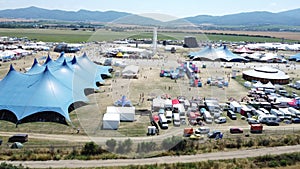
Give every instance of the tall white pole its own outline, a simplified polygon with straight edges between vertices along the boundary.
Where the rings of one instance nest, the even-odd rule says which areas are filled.
[[[158,28],[154,27],[153,32],[153,55],[155,55],[157,51],[157,29]]]

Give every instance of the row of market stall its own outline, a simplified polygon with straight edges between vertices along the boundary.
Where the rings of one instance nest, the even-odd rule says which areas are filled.
[[[188,54],[190,59],[193,60],[199,60],[203,61],[207,60],[214,61],[237,62],[242,62],[255,61],[262,62],[283,63],[287,63],[288,60],[293,61],[299,62],[300,60],[300,53],[298,53],[287,58],[285,56],[281,55],[276,52],[272,51],[273,52],[260,52],[249,50],[248,48],[244,47],[237,49],[233,50],[233,52],[230,51],[227,47],[228,46],[223,46],[216,48],[212,46],[207,46],[201,50],[197,52],[191,52]]]

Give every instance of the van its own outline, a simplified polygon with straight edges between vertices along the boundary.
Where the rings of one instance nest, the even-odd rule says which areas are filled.
[[[259,116],[258,118],[259,122],[265,124],[271,122],[276,122],[277,121],[277,117],[274,115],[262,115],[264,116]]]
[[[287,108],[279,108],[278,110],[283,113],[284,117],[284,119],[291,120],[292,119],[291,115],[292,115],[288,110]]]
[[[18,142],[23,143],[28,141],[28,134],[16,134],[14,135],[10,137],[9,136],[8,142],[14,143],[12,142]]]
[[[300,116],[300,111],[292,107],[290,107],[289,106],[288,111],[291,112],[294,117],[296,116]]]
[[[179,113],[174,113],[173,116],[173,125],[179,127],[180,125],[180,117]]]
[[[267,115],[265,113],[260,110],[255,110],[255,111],[254,115],[256,116],[260,116]]]
[[[167,123],[171,123],[172,121],[172,111],[166,111],[166,115]]]
[[[271,109],[270,112],[271,114],[277,116],[277,118],[281,119],[279,120],[282,121],[284,120],[284,114],[276,109]]]
[[[211,125],[212,121],[212,115],[211,117],[210,112],[206,111],[205,111],[203,115],[204,119],[206,123],[210,123]]]
[[[201,127],[200,127],[197,129],[195,131],[196,134],[206,134],[210,132],[210,128],[205,126]]]
[[[235,113],[231,110],[228,110],[227,113],[227,115],[230,119],[235,120],[237,119],[237,117]]]
[[[264,113],[264,114],[268,115],[270,112],[264,108],[260,108],[258,109]]]
[[[159,114],[159,124],[162,130],[163,129],[168,129],[168,125],[167,120],[164,114]]]

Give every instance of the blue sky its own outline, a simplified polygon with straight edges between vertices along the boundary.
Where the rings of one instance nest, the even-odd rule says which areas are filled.
[[[0,0],[0,9],[7,9],[27,7],[31,6],[35,6],[50,9],[59,9],[72,11],[76,11],[82,9],[97,11],[105,11],[112,10],[132,13],[136,14],[151,13],[156,13],[168,15],[181,18],[181,17],[194,16],[202,14],[213,15],[217,16],[229,14],[244,12],[259,11],[263,11],[278,12],[293,9],[300,8],[300,0],[207,0],[138,0]]]

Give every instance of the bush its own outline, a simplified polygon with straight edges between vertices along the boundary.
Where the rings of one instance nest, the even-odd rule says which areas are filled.
[[[283,159],[281,160],[280,161],[280,166],[287,166],[287,161]]]
[[[3,169],[24,169],[24,167],[20,164],[19,166],[15,166],[11,164],[8,164],[4,162],[3,161],[0,165],[0,168]]]
[[[101,154],[105,152],[103,149],[93,142],[88,142],[88,144],[87,142],[81,152],[82,155],[96,155]]]
[[[275,160],[273,160],[269,162],[268,167],[270,167],[274,168],[279,166],[278,162]]]
[[[113,139],[108,140],[106,142],[106,146],[107,146],[109,151],[113,152],[117,144],[117,141]]]

